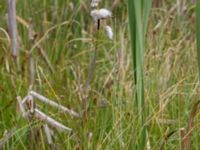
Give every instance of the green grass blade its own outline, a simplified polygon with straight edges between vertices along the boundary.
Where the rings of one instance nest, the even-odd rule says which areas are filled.
[[[197,18],[196,25],[196,31],[197,45],[197,60],[198,62],[199,76],[200,79],[200,0],[197,0],[196,3],[196,20]]]
[[[151,7],[152,7],[152,0],[142,0],[144,1],[143,10],[143,14],[144,20],[143,18],[144,26],[143,28],[144,32],[144,37],[145,35],[147,30],[148,20],[149,15]]]
[[[140,130],[139,128],[140,133],[139,138],[139,149],[144,150],[145,148],[146,136],[146,132],[144,127],[145,117],[145,110],[143,109],[144,103],[144,91],[143,74],[143,50],[144,52],[143,45],[144,41],[143,34],[142,17],[142,6],[140,2],[140,1],[135,0],[134,2],[135,8],[136,30],[137,29],[136,35],[137,39],[136,40],[137,44],[136,55],[136,71],[137,77],[136,75],[137,83],[136,87],[137,91],[135,92],[137,92],[138,110],[140,118],[139,122]]]
[[[133,107],[137,109],[139,117],[139,125],[140,129],[139,130],[140,134],[138,144],[139,142],[139,146],[138,148],[142,150],[145,149],[146,141],[146,137],[145,116],[145,110],[144,105],[145,107],[144,100],[144,84],[143,79],[144,81],[143,68],[144,47],[145,41],[145,36],[144,36],[146,32],[148,18],[151,6],[151,1],[147,0],[140,1],[136,0],[128,0],[128,8],[129,18],[130,34],[131,38],[132,54],[133,67],[136,91],[136,107]]]
[[[131,39],[132,55],[133,66],[135,85],[136,83],[136,27],[135,16],[134,5],[134,1],[132,0],[128,0],[128,10],[129,16],[128,14],[129,18],[130,33]]]

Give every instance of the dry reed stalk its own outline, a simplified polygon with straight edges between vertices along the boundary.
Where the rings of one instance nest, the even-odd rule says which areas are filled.
[[[53,144],[52,137],[51,138],[51,133],[50,129],[46,123],[43,127],[46,135],[48,144],[51,145]]]
[[[184,150],[185,149],[184,138],[185,132],[185,128],[181,128],[180,131],[181,141],[180,146],[180,150]]]
[[[28,82],[29,80],[29,90],[32,90],[33,85],[34,81],[34,61],[31,53],[29,53],[28,56],[28,67],[29,73],[28,78],[29,76],[28,80],[29,78]]]
[[[193,125],[193,122],[194,118],[196,115],[199,109],[200,105],[200,101],[197,101],[193,106],[191,111],[190,114],[188,122],[187,131],[185,133],[183,139],[182,137],[182,142],[184,145],[184,150],[190,150],[190,141],[191,135],[193,128],[192,129]]]
[[[34,111],[34,113],[36,117],[41,119],[46,122],[50,125],[58,129],[59,130],[70,131],[71,133],[72,129],[67,127],[60,123],[55,120],[42,112],[39,110],[35,108]]]
[[[22,104],[23,104],[28,100],[29,96],[28,94],[27,96],[25,96],[22,100]]]
[[[16,15],[16,11],[15,0],[7,0],[7,4],[8,18],[8,28],[11,40],[11,52],[12,56],[17,57],[18,53],[18,41],[17,39],[18,35],[17,30]]]
[[[55,120],[41,111],[37,109],[34,103],[33,98],[35,96],[43,102],[45,102],[49,104],[57,107],[58,106],[58,104],[40,95],[32,91],[26,96],[25,96],[23,100],[22,100],[20,96],[17,97],[17,99],[20,111],[22,114],[23,118],[24,118],[28,121],[32,119],[29,114],[32,114],[32,117],[35,117],[40,119],[47,123],[42,127],[44,127],[44,131],[46,135],[48,143],[52,148],[55,148],[55,145],[53,144],[51,136],[52,136],[52,132],[49,128],[47,124],[51,125],[53,127],[57,128],[58,130],[65,131],[72,131],[72,129],[67,127],[64,125]],[[31,147],[34,145],[34,141],[38,139],[37,132],[38,134],[38,129],[32,129],[31,127],[29,134],[30,134],[29,139],[30,145]],[[62,106],[61,108],[59,104],[59,108],[66,111],[67,108],[66,108]],[[26,102],[27,106],[26,104],[28,110],[26,112],[24,105]],[[31,94],[32,92],[32,96]]]
[[[28,78],[29,76],[28,80],[29,78],[28,82],[29,80],[29,90],[33,90],[32,89],[34,82],[34,61],[32,55],[32,53],[30,52],[28,52],[28,67],[29,73]],[[29,43],[28,46],[29,51],[34,41],[34,33],[32,29],[32,25],[30,20],[28,31],[28,39]]]
[[[67,112],[73,116],[76,117],[80,117],[80,115],[76,112],[65,107],[47,98],[33,91],[30,91],[29,94],[30,95],[38,99],[43,102],[55,107],[65,112]]]

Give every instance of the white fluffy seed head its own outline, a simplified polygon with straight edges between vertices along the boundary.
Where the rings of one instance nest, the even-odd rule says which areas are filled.
[[[106,27],[105,25],[105,30],[106,34],[108,37],[108,38],[112,40],[113,38],[113,32],[111,27],[107,25]]]
[[[102,19],[105,18],[112,17],[112,12],[107,9],[103,8],[99,10],[99,14],[101,15]]]
[[[111,11],[107,10],[109,9],[101,8],[103,9],[95,9],[91,11],[91,15],[95,22],[96,21],[100,19],[104,19],[107,18],[112,17],[112,15]]]
[[[92,17],[94,21],[96,21],[101,17],[99,13],[99,10],[95,9],[96,10],[92,10],[90,14]]]

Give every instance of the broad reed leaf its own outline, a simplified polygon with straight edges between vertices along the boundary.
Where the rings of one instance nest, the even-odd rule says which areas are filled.
[[[134,1],[132,0],[128,0],[128,10],[129,16],[128,14],[129,18],[130,33],[131,39],[132,55],[133,67],[135,82],[136,85],[136,73],[135,75],[136,71],[136,27],[135,16],[134,5]]]
[[[149,0],[137,1],[139,0],[128,0],[128,10],[129,18],[130,34],[131,38],[132,54],[133,67],[134,75],[134,83],[136,91],[134,91],[136,96],[135,97],[134,101],[137,101],[133,104],[135,104],[134,108],[137,110],[139,116],[139,121],[138,123],[140,128],[139,131],[139,141],[137,141],[139,144],[139,149],[145,149],[146,141],[146,135],[145,118],[144,97],[144,84],[143,79],[144,81],[143,68],[144,47],[145,43],[145,35],[147,26],[148,16],[150,11],[151,5],[151,1]]]
[[[144,36],[145,36],[147,29],[148,21],[150,10],[152,6],[152,1],[150,0],[142,0],[144,1],[143,10],[143,15],[144,27],[143,28],[144,32]]]

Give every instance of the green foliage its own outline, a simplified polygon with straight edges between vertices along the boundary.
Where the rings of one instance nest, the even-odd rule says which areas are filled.
[[[146,133],[145,116],[145,111],[144,104],[145,106],[144,93],[144,81],[143,76],[144,78],[144,73],[143,69],[144,67],[143,63],[144,63],[143,59],[144,55],[145,35],[147,29],[148,17],[150,10],[151,6],[151,2],[150,0],[138,1],[129,0],[128,3],[129,18],[130,30],[131,40],[133,60],[132,59],[133,64],[133,68],[135,81],[135,88],[136,86],[135,94],[136,96],[134,100],[137,102],[134,104],[138,105],[132,109],[136,109],[140,117],[139,123],[140,125],[140,130],[139,135],[141,136],[139,139],[139,147],[136,148],[139,149],[145,149],[146,139]]]
[[[200,0],[197,0],[196,3],[196,18],[197,16],[196,21],[197,19],[196,24],[196,30],[197,44],[197,57],[199,69],[199,78],[200,76]]]

